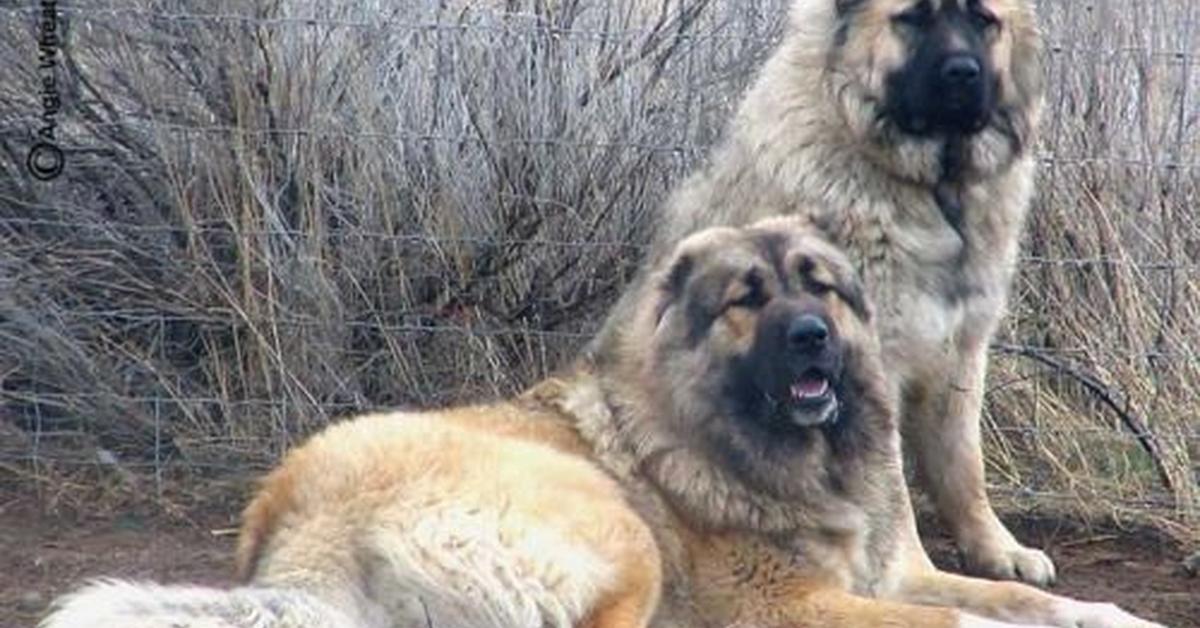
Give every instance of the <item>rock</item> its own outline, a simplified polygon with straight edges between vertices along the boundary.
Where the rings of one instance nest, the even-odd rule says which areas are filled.
[[[44,594],[38,591],[28,591],[19,596],[17,602],[17,607],[19,611],[29,613],[39,612],[44,610],[47,602]]]
[[[1190,577],[1195,577],[1200,576],[1200,552],[1196,552],[1184,560],[1182,564],[1185,573]]]

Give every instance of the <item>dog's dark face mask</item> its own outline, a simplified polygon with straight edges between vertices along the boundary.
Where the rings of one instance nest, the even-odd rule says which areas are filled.
[[[988,44],[1004,26],[979,0],[922,0],[891,16],[891,26],[908,49],[907,62],[887,77],[886,114],[901,131],[916,136],[970,136],[988,127],[998,107],[999,79],[989,59]]]
[[[689,409],[679,411],[679,415],[714,414],[727,429],[762,438],[788,437],[832,425],[839,421],[846,346],[845,326],[861,329],[869,316],[861,283],[843,254],[824,242],[801,232],[767,229],[747,229],[708,248],[681,256],[666,279],[664,293],[672,296],[658,318],[676,331],[662,331],[663,338],[675,338],[671,351],[678,352],[668,366],[685,371],[694,388],[679,392]]]

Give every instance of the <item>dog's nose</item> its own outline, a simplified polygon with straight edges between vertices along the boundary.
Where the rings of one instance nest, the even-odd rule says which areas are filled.
[[[954,86],[969,85],[978,81],[982,74],[982,68],[980,62],[972,55],[959,54],[951,56],[944,61],[941,70],[941,75],[945,84]]]
[[[798,317],[792,321],[788,329],[788,342],[793,349],[803,351],[815,351],[824,348],[829,336],[829,327],[821,317],[810,314],[806,314]]]

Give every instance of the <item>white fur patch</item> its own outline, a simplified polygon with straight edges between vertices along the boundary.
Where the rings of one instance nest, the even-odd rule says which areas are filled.
[[[1125,611],[1114,604],[1108,603],[1085,602],[1068,599],[1060,599],[1054,609],[1055,623],[1060,625],[1077,626],[1085,628],[1166,628],[1159,624],[1141,619]]]
[[[371,597],[384,605],[397,626],[415,625],[529,628],[577,626],[602,590],[616,578],[612,565],[542,526],[521,526],[519,536],[508,531],[516,528],[502,525],[496,512],[450,507],[435,507],[420,513],[402,535],[386,530],[377,531],[370,540],[371,554],[384,562],[370,570]]]
[[[1054,627],[1032,624],[1017,624],[994,620],[966,613],[962,613],[960,618],[959,625],[960,628],[1052,628]]]
[[[167,586],[118,580],[99,580],[56,600],[52,613],[39,624],[40,628],[206,628],[369,628],[352,621],[346,615],[311,596],[297,591],[248,587],[229,590],[195,586]]]

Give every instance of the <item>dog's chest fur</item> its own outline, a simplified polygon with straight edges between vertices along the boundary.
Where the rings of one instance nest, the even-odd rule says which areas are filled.
[[[811,493],[782,500],[756,493],[705,458],[675,444],[656,428],[656,418],[627,413],[618,396],[603,392],[602,378],[579,372],[565,387],[543,386],[553,404],[593,450],[594,460],[625,487],[627,500],[654,532],[663,563],[664,591],[656,626],[728,626],[744,613],[747,606],[770,607],[797,597],[796,583],[824,582],[870,596],[889,589],[899,551],[894,525],[905,501],[895,428],[880,426],[880,445],[850,453],[839,472],[849,479],[845,495],[814,486]],[[828,452],[791,471],[793,476],[818,473],[811,465],[832,464]],[[864,399],[861,407],[880,411]]]
[[[887,361],[892,364],[938,363],[967,346],[986,342],[1005,308],[1030,189],[1026,163],[1018,162],[1010,172],[963,187],[960,192],[961,213],[957,222],[945,215],[932,190],[884,180],[878,174],[864,182],[849,179],[845,184],[860,186],[841,204],[805,204],[796,208],[807,214],[849,252],[863,276],[878,315],[877,322]]]

